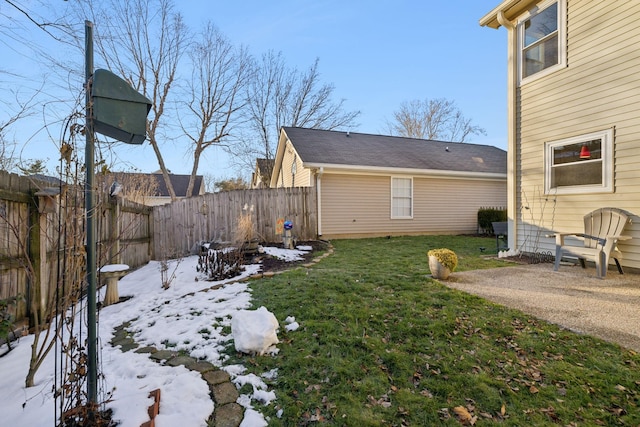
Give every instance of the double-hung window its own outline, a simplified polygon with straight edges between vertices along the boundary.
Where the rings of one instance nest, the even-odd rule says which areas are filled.
[[[521,84],[550,73],[566,65],[566,0],[548,0],[539,3],[536,7],[520,18],[518,22],[519,72],[519,80]]]
[[[391,177],[391,219],[411,219],[413,216],[413,182],[412,178],[396,177]]]
[[[573,194],[603,192],[613,192],[613,129],[608,129],[603,131],[595,132],[561,140],[545,143],[545,194]]]

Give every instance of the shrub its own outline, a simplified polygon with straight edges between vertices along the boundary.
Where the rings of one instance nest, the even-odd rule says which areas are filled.
[[[196,271],[208,274],[208,281],[216,281],[234,277],[239,275],[244,271],[243,262],[244,258],[241,250],[234,248],[219,250],[210,250],[200,255]]]
[[[441,248],[439,249],[433,249],[428,251],[426,255],[436,257],[440,262],[441,264],[447,268],[452,272],[454,271],[458,263],[458,259],[456,254],[452,250],[445,248]]]
[[[478,211],[477,218],[478,226],[481,231],[486,234],[494,234],[492,224],[492,222],[498,222],[507,221],[507,210],[503,208],[480,208]]]

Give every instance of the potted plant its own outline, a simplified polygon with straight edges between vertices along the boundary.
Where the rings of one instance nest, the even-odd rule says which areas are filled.
[[[457,255],[452,250],[445,248],[441,248],[439,249],[433,249],[428,251],[427,254],[429,262],[429,266],[433,278],[438,279],[447,279],[449,276],[456,268],[458,261]]]

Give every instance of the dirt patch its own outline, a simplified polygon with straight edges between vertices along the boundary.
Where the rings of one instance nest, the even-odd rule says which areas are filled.
[[[296,261],[286,261],[276,257],[265,254],[257,254],[252,260],[248,260],[247,263],[261,263],[263,272],[273,272],[285,270],[293,268],[299,265],[308,263],[321,253],[327,251],[329,248],[329,243],[322,241],[312,240],[314,241],[298,241],[295,246],[307,246],[313,249],[301,256],[303,259]]]

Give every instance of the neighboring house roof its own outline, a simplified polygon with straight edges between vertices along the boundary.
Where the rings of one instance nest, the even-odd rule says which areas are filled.
[[[274,163],[274,159],[258,159],[256,160],[257,164],[257,168],[260,172],[262,176],[267,178],[270,179],[271,174],[273,170]]]
[[[169,174],[170,180],[172,184],[176,197],[183,197],[187,196],[187,189],[190,177],[190,175],[181,175]],[[152,174],[156,179],[158,183],[157,193],[156,196],[164,197],[168,197],[170,196],[162,174],[161,173],[157,174]],[[191,196],[199,196],[201,188],[203,184],[203,175],[196,175]]]
[[[119,176],[136,176],[141,175],[153,177],[157,183],[157,189],[153,197],[170,197],[169,193],[162,174],[160,173],[154,173],[148,174],[140,173],[114,172],[117,181]],[[190,177],[190,175],[181,175],[169,174],[170,179],[173,186],[176,197],[186,197],[186,193]],[[203,175],[196,175],[191,196],[198,196],[204,192],[203,185]]]
[[[45,183],[54,186],[58,187],[66,184],[58,178],[42,174],[34,174],[32,175],[28,175],[30,179],[31,179]]]
[[[291,142],[305,167],[326,167],[355,166],[378,169],[390,169],[390,168],[496,174],[507,174],[507,152],[494,146],[465,143],[449,142],[367,134],[350,132],[284,127],[283,131]]]
[[[258,158],[260,159],[256,159],[256,169],[253,176],[253,181],[260,180],[260,182],[254,182],[251,184],[255,185],[261,184],[268,187],[271,180],[271,176],[272,174],[275,161],[274,159],[262,159]]]

